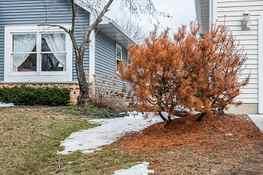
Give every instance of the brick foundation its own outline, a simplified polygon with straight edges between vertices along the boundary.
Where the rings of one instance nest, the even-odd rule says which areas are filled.
[[[45,88],[49,87],[50,88],[54,87],[61,88],[65,88],[70,89],[70,104],[74,105],[77,104],[77,100],[79,93],[79,87],[77,83],[69,82],[71,83],[0,83],[0,88],[6,87],[10,87],[9,88],[22,86],[38,88]]]

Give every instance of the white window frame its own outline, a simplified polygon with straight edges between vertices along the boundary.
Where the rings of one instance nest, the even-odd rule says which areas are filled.
[[[122,62],[123,60],[123,48],[120,44],[116,43],[116,72],[119,73],[118,68],[118,61]],[[119,58],[117,57],[118,53],[118,49],[121,49],[121,58]]]
[[[116,43],[116,60],[124,61],[123,60],[123,48],[120,44]],[[121,58],[120,59],[117,57],[118,53],[118,49],[122,50],[121,51]]]
[[[29,25],[21,25],[17,26],[5,26],[5,56],[4,63],[5,61],[4,74],[4,81],[7,82],[65,82],[72,81],[72,56],[73,54],[72,43],[69,36],[63,30],[56,27],[45,26]],[[17,72],[13,71],[12,60],[12,52],[13,39],[12,37],[15,32],[15,34],[24,33],[36,33],[37,37],[37,47],[41,46],[41,33],[65,33],[66,48],[66,64],[65,71],[41,71],[41,53],[37,52],[37,72]],[[70,25],[62,25],[68,28]]]

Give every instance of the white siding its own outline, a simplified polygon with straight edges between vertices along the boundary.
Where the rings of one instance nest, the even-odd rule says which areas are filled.
[[[246,78],[250,73],[250,80],[249,84],[245,88],[241,90],[241,95],[237,98],[244,103],[258,103],[258,43],[258,23],[259,17],[263,12],[263,0],[217,0],[216,9],[217,24],[225,24],[228,29],[231,30],[236,40],[240,43],[241,47],[245,49],[248,59],[246,63],[246,70],[241,73],[241,78]],[[247,11],[250,15],[250,19],[249,23],[250,31],[241,31],[241,21],[243,17],[243,13],[247,13]]]

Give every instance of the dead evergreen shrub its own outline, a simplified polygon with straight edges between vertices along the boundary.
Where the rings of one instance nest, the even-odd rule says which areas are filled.
[[[136,99],[134,103],[138,111],[147,112],[158,112],[164,121],[170,123],[172,116],[181,116],[180,111],[189,112],[194,111],[200,113],[199,120],[206,115],[211,116],[224,113],[228,106],[241,104],[235,99],[240,93],[240,89],[248,83],[249,78],[240,81],[239,75],[243,68],[246,60],[246,55],[233,38],[230,32],[226,31],[223,26],[218,26],[212,27],[202,38],[199,34],[199,27],[192,23],[189,30],[184,26],[180,28],[174,35],[174,39],[170,39],[167,31],[158,36],[155,31],[146,39],[144,43],[131,46],[129,50],[130,60],[128,65],[122,65],[120,71],[122,79],[128,82],[132,88],[134,95]],[[166,112],[168,116],[163,116],[161,112]]]

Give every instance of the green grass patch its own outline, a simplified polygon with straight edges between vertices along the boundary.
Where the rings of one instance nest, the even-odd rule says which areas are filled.
[[[84,156],[79,152],[74,153],[71,155],[64,157],[65,165],[64,163],[64,168],[63,172],[67,174],[77,175],[81,174],[94,175],[112,175],[112,173],[116,170],[122,169],[124,168],[128,168],[134,165],[141,160],[139,159],[141,158],[134,156],[130,155],[126,153],[122,152],[117,149],[111,148],[107,148],[92,154],[89,154]]]
[[[54,108],[57,110],[66,114],[74,115],[78,116],[80,115],[85,116],[89,118],[96,119],[104,118],[108,118],[123,117],[123,115],[108,108],[101,108],[96,106],[92,104],[90,104],[85,107],[85,108],[81,110],[76,106],[66,106],[62,108]]]
[[[81,174],[96,175],[111,174],[114,170],[134,164],[139,159],[119,151],[113,148],[108,148],[93,154],[85,155],[78,152],[65,156],[57,154],[60,149],[60,143],[73,132],[93,127],[91,124],[75,115],[59,112],[61,109],[35,107],[33,108],[19,108],[1,109],[0,114],[0,174],[9,175],[31,175],[64,174],[68,175]]]

